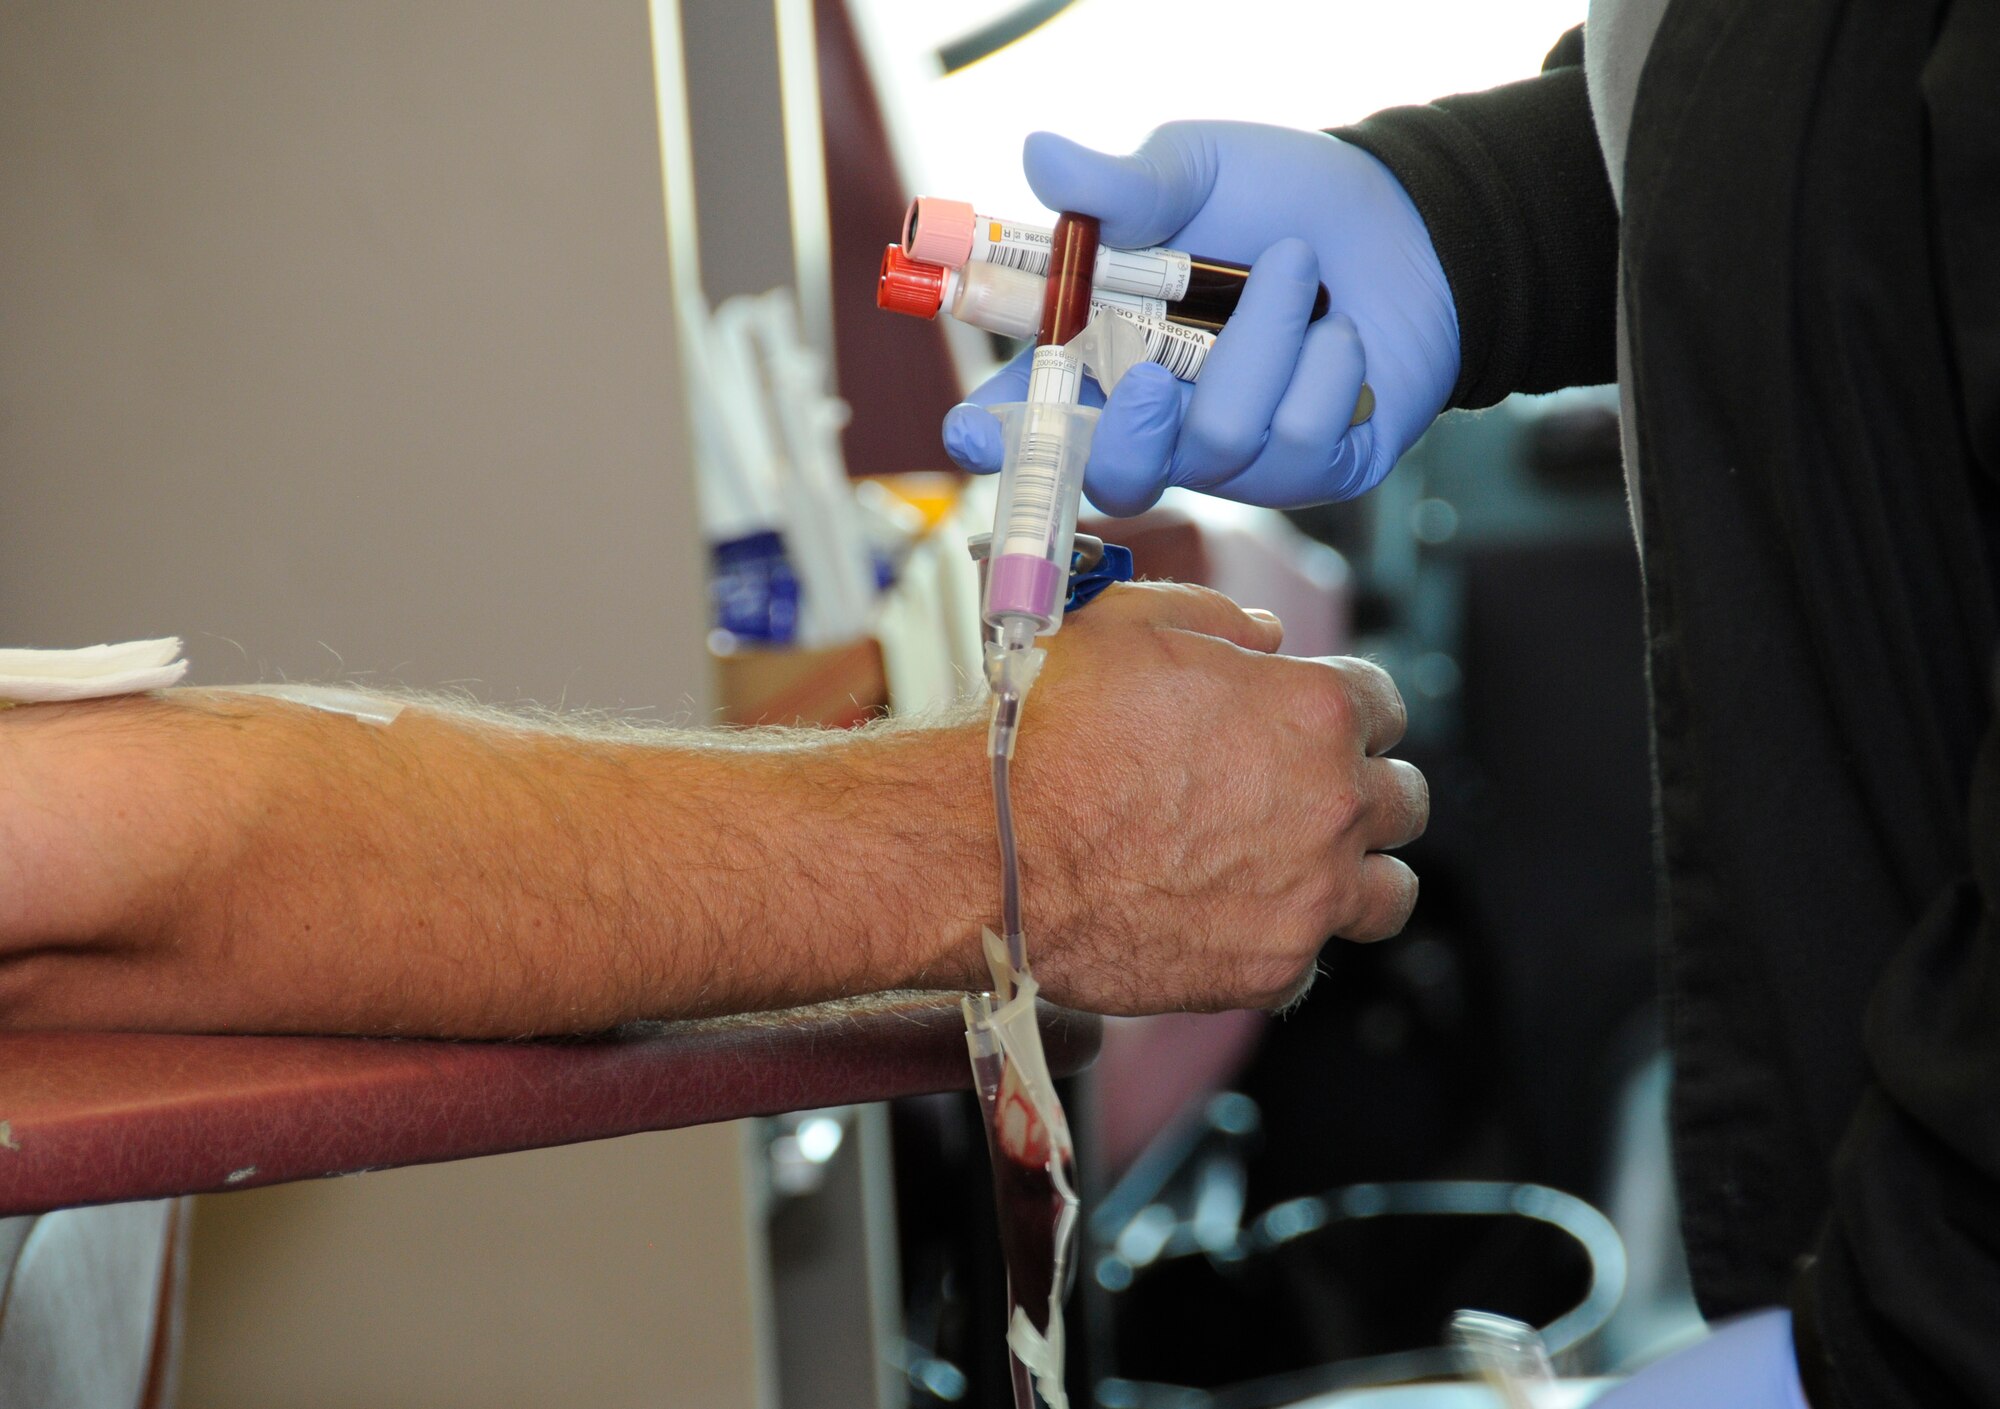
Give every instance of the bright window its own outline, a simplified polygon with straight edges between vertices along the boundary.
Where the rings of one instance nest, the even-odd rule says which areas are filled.
[[[906,174],[918,191],[967,199],[996,214],[1031,214],[1039,210],[1019,170],[1020,138],[1031,129],[1048,128],[1109,151],[1131,150],[1158,123],[1177,118],[1236,118],[1311,128],[1339,125],[1385,107],[1532,77],[1555,39],[1582,19],[1586,0],[1089,0],[1081,0],[1026,38],[948,77],[938,77],[937,51],[1018,3],[941,3],[937,0],[849,0],[868,37]]]

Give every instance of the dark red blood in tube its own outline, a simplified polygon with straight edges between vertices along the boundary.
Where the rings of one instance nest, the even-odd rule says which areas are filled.
[[[1211,331],[1219,331],[1237,308],[1249,274],[1249,265],[1195,256],[1190,260],[1188,286],[1181,299],[1167,303],[1167,316],[1174,321]],[[1330,309],[1330,297],[1324,282],[1318,286],[1309,319],[1316,322]]]
[[[1081,333],[1089,320],[1094,268],[1099,245],[1099,219],[1067,212],[1060,214],[1053,231],[1050,267],[1036,342],[1038,346],[1063,345]]]

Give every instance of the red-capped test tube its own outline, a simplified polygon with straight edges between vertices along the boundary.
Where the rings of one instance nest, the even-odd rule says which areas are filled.
[[[1091,314],[1092,273],[1098,250],[1098,220],[1064,212],[1053,230],[1049,267],[1026,401],[993,408],[1002,425],[1004,450],[984,609],[985,620],[999,631],[1002,650],[1019,650],[1060,628],[1085,464],[1099,411],[1080,405],[1084,365],[1065,345],[1084,331]]]

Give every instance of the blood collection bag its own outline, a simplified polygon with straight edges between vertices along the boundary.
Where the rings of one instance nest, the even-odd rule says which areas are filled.
[[[985,1116],[1002,1250],[1008,1277],[1009,1318],[1007,1336],[1016,1409],[1033,1409],[1030,1379],[1050,1409],[1068,1409],[1062,1378],[1065,1349],[1062,1306],[1074,1277],[1073,1248],[1080,1207],[1074,1184],[1074,1151],[1069,1128],[1046,1064],[1036,1013],[1037,985],[1029,972],[1012,968],[1004,941],[989,929],[984,934],[986,955],[994,977],[994,992],[966,997],[967,1038],[978,1096]]]

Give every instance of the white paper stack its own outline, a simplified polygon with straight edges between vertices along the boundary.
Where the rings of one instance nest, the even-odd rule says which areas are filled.
[[[107,697],[165,688],[180,681],[189,665],[180,655],[183,643],[176,637],[62,650],[0,649],[0,703],[28,703],[69,701]]]

